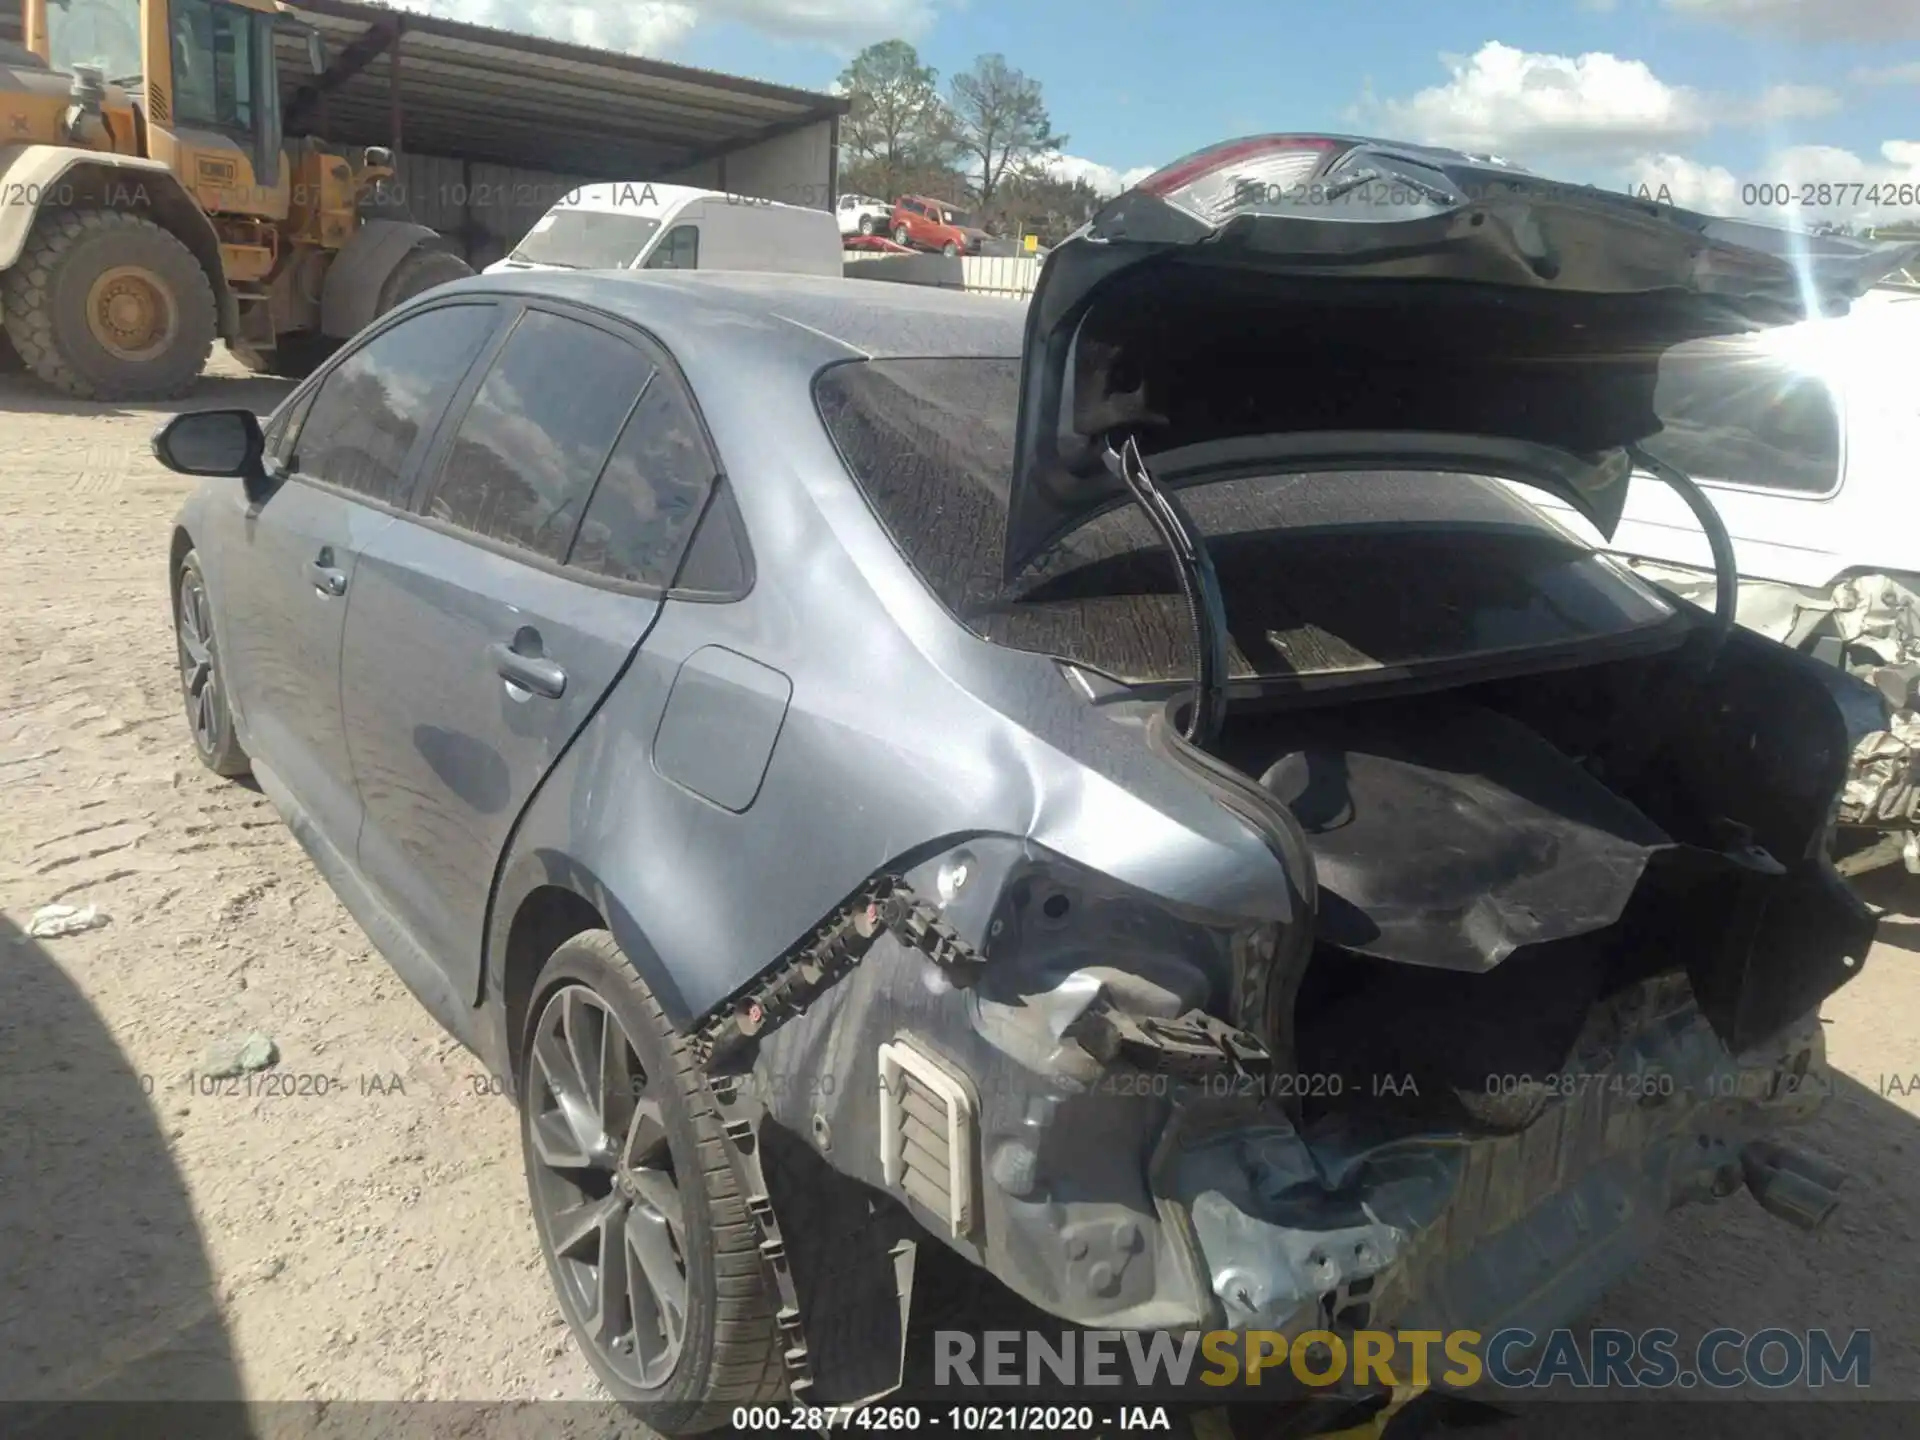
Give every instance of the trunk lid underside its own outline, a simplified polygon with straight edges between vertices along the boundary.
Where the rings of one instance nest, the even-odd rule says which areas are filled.
[[[1660,431],[1653,394],[1661,356],[1675,344],[1838,312],[1880,277],[1911,261],[1920,246],[1875,245],[1718,220],[1441,151],[1336,137],[1267,137],[1200,153],[1129,190],[1049,256],[1029,308],[1004,564],[1009,579],[1073,527],[1126,497],[1104,456],[1115,436],[1138,435],[1163,485],[1172,488],[1253,464],[1319,471],[1365,468],[1477,470],[1545,488],[1611,534],[1633,466],[1625,450]]]

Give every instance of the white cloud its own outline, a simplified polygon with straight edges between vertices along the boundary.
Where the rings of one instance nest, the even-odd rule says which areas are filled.
[[[1831,146],[1794,146],[1776,152],[1755,176],[1739,176],[1724,167],[1706,165],[1673,153],[1645,155],[1628,167],[1628,178],[1637,194],[1643,186],[1658,199],[1708,213],[1755,218],[1781,224],[1878,223],[1920,219],[1920,141],[1885,141],[1876,160]]]
[[[551,3],[547,0],[396,0],[400,7],[454,20],[562,41],[634,54],[660,55],[669,51],[693,29],[700,18],[693,3],[683,0],[640,0],[626,5],[590,0],[586,3]]]
[[[1709,214],[1731,216],[1748,213],[1741,200],[1742,182],[1733,172],[1723,167],[1704,164],[1676,154],[1645,155],[1628,167],[1629,180],[1634,194],[1647,193],[1662,202]]]
[[[1115,195],[1151,174],[1159,167],[1143,166],[1122,170],[1077,156],[1058,154],[1045,161],[1046,170],[1055,178],[1064,181],[1084,180],[1102,195]]]
[[[1669,10],[1753,30],[1784,34],[1804,41],[1865,41],[1920,37],[1920,0],[1664,0]]]
[[[1625,154],[1676,145],[1704,133],[1712,123],[1708,104],[1696,92],[1660,81],[1646,64],[1599,52],[1573,57],[1528,52],[1491,41],[1471,56],[1442,56],[1452,75],[1447,83],[1377,107],[1386,134],[1478,151],[1543,155]]]
[[[400,0],[401,5],[452,19],[630,53],[660,55],[670,51],[700,23],[718,20],[740,23],[773,36],[844,49],[891,37],[916,37],[929,28],[938,0],[577,0]]]
[[[1863,67],[1852,72],[1850,79],[1857,83],[1872,85],[1920,84],[1920,61],[1884,67]]]
[[[699,0],[706,15],[733,20],[774,35],[838,46],[861,45],[888,38],[916,38],[924,34],[934,20],[937,0]]]
[[[1662,81],[1646,63],[1598,51],[1575,56],[1529,52],[1491,41],[1470,56],[1442,56],[1451,80],[1402,100],[1363,103],[1361,116],[1387,134],[1481,152],[1496,152],[1526,160],[1549,158],[1622,162],[1637,154],[1673,152],[1719,125],[1764,123],[1829,114],[1839,107],[1838,97],[1819,87],[1780,84],[1752,98],[1720,95]]]
[[[1743,114],[1737,107],[1729,110],[1728,115],[1731,119],[1746,118],[1760,123],[1794,119],[1816,118],[1831,114],[1840,109],[1840,99],[1833,91],[1817,86],[1782,84],[1768,88]]]

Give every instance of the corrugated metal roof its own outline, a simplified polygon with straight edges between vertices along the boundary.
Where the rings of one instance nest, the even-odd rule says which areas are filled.
[[[290,133],[312,132],[345,147],[391,143],[391,53],[385,38],[399,29],[402,149],[553,171],[642,178],[694,163],[845,112],[842,98],[351,0],[307,0],[297,12],[322,32],[334,70],[344,56],[365,62],[333,84],[324,98],[324,128],[317,95],[300,96],[311,84],[303,44],[284,38],[280,57]],[[0,0],[0,38],[19,39],[20,18],[13,0]]]
[[[399,28],[403,149],[554,170],[640,177],[677,168],[843,112],[847,102],[831,96],[350,0],[311,0],[298,10],[321,30],[334,63],[353,46],[379,47],[369,62],[325,96],[325,138],[344,145],[389,144],[391,107],[391,52],[381,38]],[[303,48],[289,38],[281,57],[289,107],[295,106],[305,62]],[[319,133],[316,106],[306,120]]]

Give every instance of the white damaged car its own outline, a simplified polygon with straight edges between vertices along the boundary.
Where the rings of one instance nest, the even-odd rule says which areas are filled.
[[[1710,494],[1732,540],[1739,576],[1738,619],[1744,626],[1830,661],[1872,682],[1888,703],[1888,724],[1860,742],[1837,818],[1836,850],[1842,872],[1856,875],[1897,861],[1920,874],[1920,487],[1920,288],[1888,285],[1863,296],[1846,315],[1678,347],[1663,359],[1655,407],[1666,426],[1645,448],[1694,477]],[[1663,485],[1634,485],[1611,547],[1648,578],[1711,608],[1714,566],[1706,538],[1679,496]],[[1577,530],[1586,528],[1571,509],[1535,493],[1530,497]]]

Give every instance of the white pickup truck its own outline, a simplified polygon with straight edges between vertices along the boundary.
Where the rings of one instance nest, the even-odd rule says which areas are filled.
[[[1842,872],[1856,874],[1898,861],[1920,875],[1920,287],[1892,286],[1869,293],[1845,318],[1807,322],[1736,342],[1714,341],[1680,349],[1666,359],[1655,404],[1668,428],[1646,448],[1689,473],[1708,492],[1733,541],[1740,582],[1738,618],[1744,625],[1845,667],[1873,683],[1888,701],[1890,724],[1857,747],[1835,837]],[[1641,573],[1711,608],[1714,588],[1708,542],[1676,493],[1651,480],[1635,484],[1611,546]],[[1592,538],[1574,512],[1551,504],[1557,519]]]

